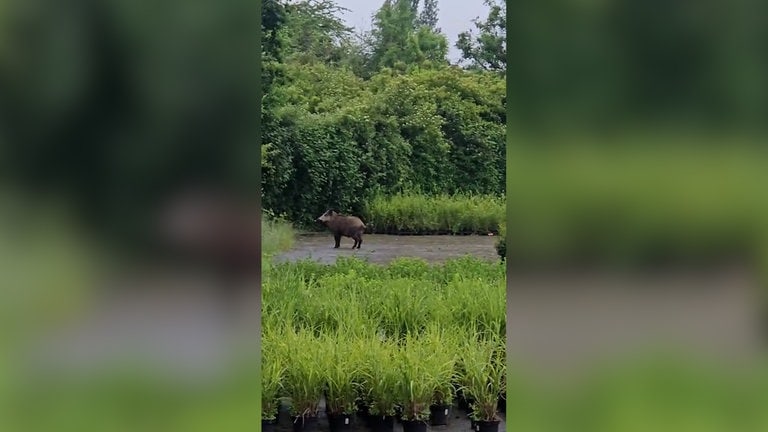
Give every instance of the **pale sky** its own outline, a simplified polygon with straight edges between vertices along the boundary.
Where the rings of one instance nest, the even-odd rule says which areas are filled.
[[[459,33],[471,29],[476,32],[472,20],[476,18],[485,19],[489,8],[480,0],[438,0],[438,26],[448,39],[449,51],[449,58],[453,63],[460,58],[459,50],[454,47]],[[335,0],[335,4],[350,10],[343,15],[348,26],[353,27],[358,31],[363,30],[370,30],[373,14],[383,5],[384,0]]]

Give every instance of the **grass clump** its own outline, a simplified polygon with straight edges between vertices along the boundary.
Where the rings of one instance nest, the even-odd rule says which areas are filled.
[[[315,415],[318,393],[308,390],[311,386],[327,394],[329,413],[349,415],[356,405],[363,405],[371,415],[384,417],[399,414],[405,420],[426,420],[430,414],[430,406],[451,404],[459,387],[460,353],[464,346],[486,340],[505,340],[505,270],[502,263],[467,257],[431,265],[420,259],[402,258],[386,266],[375,265],[356,258],[350,258],[334,265],[301,262],[277,264],[266,270],[262,292],[262,324],[268,331],[270,340],[278,341],[286,368],[284,394],[292,402],[294,414]]]
[[[373,233],[394,234],[479,234],[498,233],[499,227],[505,216],[505,198],[489,195],[466,195],[462,194],[429,196],[418,194],[399,194],[390,197],[379,196],[373,199],[367,208],[366,217]]]
[[[284,219],[274,216],[269,213],[262,213],[261,233],[262,245],[262,256],[266,258],[270,257],[277,253],[290,249],[295,238],[295,231],[292,225]]]

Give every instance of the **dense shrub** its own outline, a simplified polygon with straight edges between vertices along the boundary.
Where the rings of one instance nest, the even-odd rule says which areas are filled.
[[[331,206],[345,212],[361,212],[378,195],[388,196],[405,192],[422,193],[428,195],[464,193],[501,195],[504,191],[505,119],[502,103],[504,80],[496,75],[462,71],[451,67],[415,68],[404,74],[385,69],[368,80],[362,80],[347,69],[317,63],[308,65],[285,63],[284,79],[272,88],[263,124],[264,150],[262,187],[264,208],[284,214],[293,222],[305,225]]]

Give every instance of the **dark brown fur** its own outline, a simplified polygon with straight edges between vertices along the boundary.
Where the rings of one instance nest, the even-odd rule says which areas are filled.
[[[189,259],[198,264],[207,265],[228,276],[238,279],[258,273],[258,265],[260,261],[260,232],[258,213],[243,201],[220,192],[200,191],[196,190],[178,197],[169,203],[162,215],[160,227],[160,236],[164,244],[185,260]]]
[[[362,242],[362,236],[365,230],[366,226],[361,219],[355,216],[344,216],[339,214],[332,210],[328,210],[315,221],[322,223],[333,233],[335,242],[334,248],[340,248],[340,241],[342,236],[352,238],[355,242],[352,248],[360,249]]]

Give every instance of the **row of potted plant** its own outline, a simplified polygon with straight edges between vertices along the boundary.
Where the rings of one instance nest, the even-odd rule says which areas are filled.
[[[295,430],[311,431],[316,427],[322,399],[325,400],[327,417],[332,431],[346,430],[353,422],[363,420],[375,431],[391,431],[395,420],[401,420],[405,432],[424,432],[429,421],[435,424],[446,424],[448,410],[459,394],[469,401],[474,423],[482,432],[496,432],[499,422],[497,406],[506,384],[503,339],[482,334],[442,328],[434,324],[418,334],[412,332],[401,339],[383,338],[377,335],[365,337],[349,332],[325,334],[306,328],[265,328],[262,338],[262,430],[269,430],[276,422],[280,402],[288,405]]]
[[[503,265],[486,262],[480,263],[470,259],[453,260],[442,265],[430,265],[417,259],[401,259],[386,266],[378,266],[359,260],[349,259],[331,266],[315,263],[284,263],[270,269],[263,286],[262,319],[283,322],[290,319],[297,324],[314,327],[321,327],[323,332],[334,332],[343,327],[361,328],[366,326],[366,331],[381,330],[389,337],[400,338],[409,332],[416,332],[435,321],[446,327],[465,327],[476,326],[495,331],[502,337],[506,331],[506,288]]]

